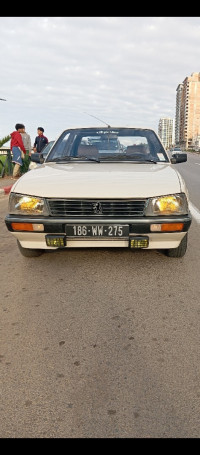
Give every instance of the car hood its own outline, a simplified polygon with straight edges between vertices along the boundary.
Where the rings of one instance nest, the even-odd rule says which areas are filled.
[[[69,198],[121,198],[150,197],[167,194],[178,193],[186,190],[184,181],[178,172],[173,168],[171,164],[152,164],[138,164],[130,162],[110,163],[86,162],[82,163],[45,163],[39,167],[28,172],[21,177],[13,186],[11,191],[24,194],[44,197]]]

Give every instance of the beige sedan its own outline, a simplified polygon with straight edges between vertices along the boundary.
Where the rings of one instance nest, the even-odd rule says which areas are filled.
[[[181,257],[186,253],[188,231],[191,224],[191,217],[188,206],[189,198],[185,182],[173,165],[187,160],[187,153],[175,154],[169,157],[156,133],[150,129],[143,128],[107,127],[74,128],[65,130],[52,146],[43,164],[39,156],[38,161],[41,165],[32,171],[25,174],[13,185],[9,200],[9,212],[5,220],[8,229],[17,241],[20,252],[25,256],[40,256],[45,250],[63,248],[114,247],[136,249],[162,249],[169,257]]]

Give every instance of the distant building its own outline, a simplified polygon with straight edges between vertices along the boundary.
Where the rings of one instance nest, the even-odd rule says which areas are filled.
[[[176,91],[177,91],[176,100],[176,106],[175,125],[175,144],[178,145],[179,145],[180,141],[180,132],[181,114],[181,107],[183,103],[183,83],[179,84]]]
[[[158,134],[163,144],[166,149],[170,149],[172,147],[173,141],[173,127],[174,123],[172,118],[164,117],[162,118],[160,118],[158,126]]]
[[[200,135],[196,135],[198,136],[194,137],[194,148],[196,151],[200,151]]]
[[[198,147],[199,142],[200,138],[200,73],[194,72],[188,77],[186,77],[182,83],[178,85],[177,89],[176,102],[175,134],[175,143],[183,149],[194,148]]]

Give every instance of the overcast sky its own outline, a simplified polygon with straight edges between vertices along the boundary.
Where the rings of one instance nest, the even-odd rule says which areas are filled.
[[[0,140],[15,129],[15,123],[24,123],[33,143],[37,132],[37,127],[42,125],[49,140],[57,138],[61,132],[69,127],[103,126],[100,121],[88,115],[92,115],[113,126],[137,126],[153,128],[157,133],[159,118],[164,117],[175,118],[176,91],[178,84],[193,72],[200,72],[200,17],[107,17],[1,17],[0,50],[1,67],[0,72],[0,97],[7,101],[0,101]]]

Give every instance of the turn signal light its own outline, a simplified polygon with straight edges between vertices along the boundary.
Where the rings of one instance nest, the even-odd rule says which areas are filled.
[[[26,223],[12,222],[11,225],[13,230],[16,231],[44,231],[44,225],[42,224],[30,223]]]
[[[18,231],[33,231],[33,225],[30,223],[22,223],[12,222],[11,225],[13,230]]]
[[[184,226],[184,223],[164,223],[162,224],[151,224],[150,227],[151,232],[163,232],[178,231],[182,231]]]

